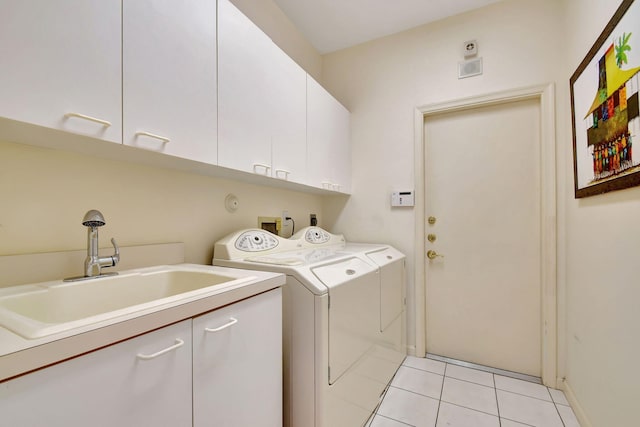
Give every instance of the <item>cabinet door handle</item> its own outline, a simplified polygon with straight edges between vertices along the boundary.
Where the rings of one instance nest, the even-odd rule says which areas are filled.
[[[140,353],[137,354],[137,357],[142,360],[150,360],[172,351],[184,345],[184,341],[176,337],[175,344],[165,349],[159,351],[155,353],[148,355],[147,355]]]
[[[73,112],[69,112],[64,115],[65,119],[66,118],[74,117],[90,121],[101,124],[106,127],[110,127],[112,125],[109,121],[97,118],[82,114]]]
[[[205,328],[205,331],[208,332],[218,332],[231,326],[238,322],[239,321],[235,318],[231,317],[228,319],[231,320],[227,323],[219,327],[215,328]]]
[[[288,180],[288,178],[291,173],[292,172],[282,169],[275,169],[275,172],[276,178],[286,180]],[[280,174],[284,174],[284,177],[281,177]]]
[[[157,139],[165,143],[169,143],[170,139],[166,137],[159,135],[147,132],[141,131],[135,133],[135,136],[146,136],[152,138]]]
[[[263,168],[264,170],[264,172],[260,174],[263,175],[268,176],[271,166],[269,165],[264,164],[260,163],[254,163],[253,166],[253,172],[257,174],[258,173],[257,169],[259,168]]]

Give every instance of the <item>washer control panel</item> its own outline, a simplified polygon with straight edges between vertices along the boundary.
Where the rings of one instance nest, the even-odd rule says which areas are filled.
[[[252,230],[243,233],[237,238],[234,245],[236,249],[246,252],[252,252],[265,251],[277,247],[279,242],[274,236],[267,232]]]

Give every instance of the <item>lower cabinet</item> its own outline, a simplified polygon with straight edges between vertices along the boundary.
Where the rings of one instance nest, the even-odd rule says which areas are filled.
[[[191,426],[191,391],[192,385],[191,354],[191,320],[186,320],[158,330],[18,378],[0,384],[0,424],[10,426],[36,426],[59,427],[94,426]],[[172,348],[163,354],[159,352]]]
[[[193,319],[189,319],[0,384],[0,425],[40,427],[110,426],[245,426],[249,425],[282,426],[281,290],[277,289],[250,298]]]
[[[269,427],[282,426],[282,302],[281,288],[226,307],[208,314],[193,319],[193,390],[194,426],[238,427],[251,426]]]

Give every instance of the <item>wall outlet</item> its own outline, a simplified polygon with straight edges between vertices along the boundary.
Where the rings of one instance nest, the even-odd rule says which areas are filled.
[[[289,227],[291,222],[286,220],[289,216],[288,210],[283,210],[282,215],[282,225],[283,229]]]

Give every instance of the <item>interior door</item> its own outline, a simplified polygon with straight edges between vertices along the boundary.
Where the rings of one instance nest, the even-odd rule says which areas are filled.
[[[501,104],[429,116],[425,120],[425,221],[426,261],[426,346],[429,353],[541,377],[541,245],[540,108],[538,100],[519,100]]]

